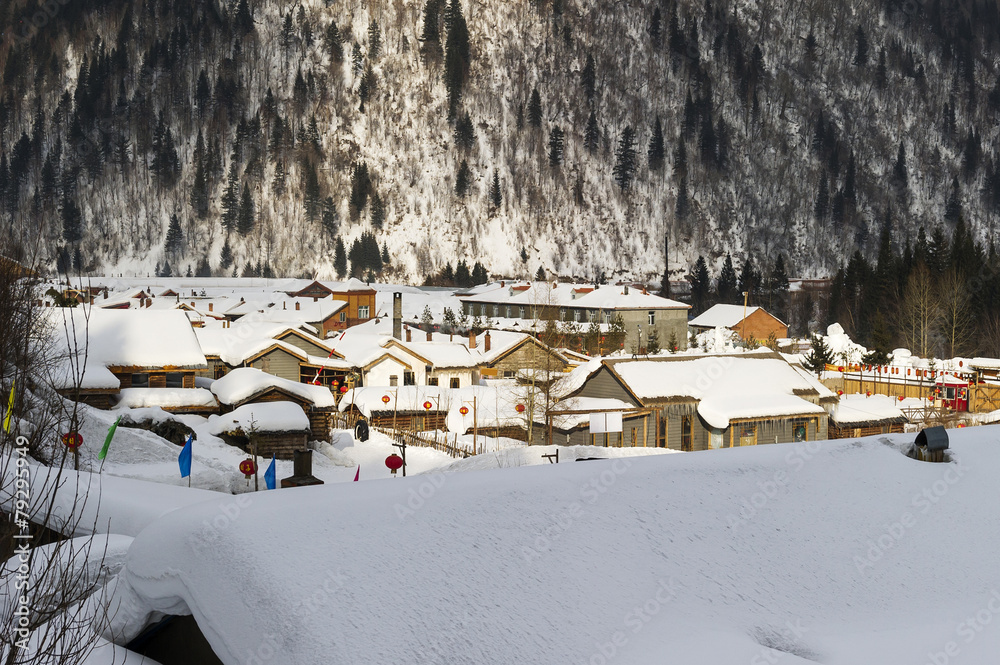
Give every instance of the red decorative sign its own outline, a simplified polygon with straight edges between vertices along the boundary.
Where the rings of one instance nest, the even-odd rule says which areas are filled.
[[[517,404],[515,408],[515,409],[518,413],[522,413],[525,411],[526,407],[522,404]]]
[[[403,461],[401,457],[397,454],[393,453],[385,459],[385,464],[390,470],[395,471],[403,467]]]
[[[430,410],[432,408],[433,404],[429,401],[425,401],[423,404],[423,408],[426,410]]]
[[[257,469],[256,463],[252,459],[248,458],[248,459],[242,461],[239,465],[239,469],[246,477],[248,479],[254,475]]]
[[[468,414],[469,410],[466,406],[462,406],[459,410],[459,413],[464,416]]]
[[[77,432],[70,432],[63,435],[62,440],[63,444],[68,448],[75,449],[82,445],[83,441],[83,437]]]
[[[382,399],[381,397],[383,403],[387,405],[390,401],[390,397],[387,395],[383,395]]]

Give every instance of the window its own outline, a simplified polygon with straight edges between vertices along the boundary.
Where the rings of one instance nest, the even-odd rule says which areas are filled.
[[[523,319],[526,318],[526,310],[524,306],[520,306],[519,309],[519,318]]]
[[[339,321],[341,322],[345,322],[346,320],[346,312],[347,311],[343,310],[339,313]]]
[[[451,388],[455,389],[460,388],[460,379],[458,378],[451,378],[450,381],[450,388]]]
[[[516,374],[516,372],[512,370],[504,370],[502,374],[502,378],[509,379],[515,378]]]
[[[389,380],[389,385],[392,386],[397,386],[398,384],[398,375],[390,375]]]
[[[415,376],[414,372],[410,371],[405,371],[404,369],[403,376],[403,385],[409,386],[415,385]]]
[[[611,312],[609,311],[604,311],[603,315],[604,323],[606,324],[610,324],[611,322]]]
[[[131,387],[139,387],[144,388],[149,387],[149,374],[144,373],[131,374]]]
[[[565,321],[566,319],[566,309],[564,308],[560,308],[559,313],[560,322],[561,321]]]
[[[512,318],[512,313],[511,306],[507,305],[506,308],[506,318]]]
[[[500,314],[500,306],[495,304],[493,307],[493,317],[495,318],[499,318]]]
[[[740,429],[740,446],[748,446],[757,445],[756,426],[752,424],[743,424]]]
[[[796,421],[793,425],[793,441],[797,442],[808,441],[808,429],[806,421]]]
[[[648,321],[649,325],[654,325],[655,323],[655,312],[653,311],[649,311],[648,314]]]
[[[437,386],[439,385],[439,381],[438,377],[431,377],[427,379],[427,385],[432,386]]]
[[[945,393],[945,399],[950,400],[955,400],[955,387],[947,387]]]
[[[170,388],[183,388],[183,374],[178,372],[166,373],[165,380],[165,387]]]
[[[692,423],[692,416],[683,416],[681,424],[681,447],[682,451],[691,451],[693,442]]]
[[[221,364],[215,366],[214,371],[214,378],[217,379],[224,377],[227,373],[227,369],[225,365]]]
[[[369,305],[358,305],[358,319],[369,319]]]
[[[575,319],[578,322],[583,322],[584,320],[584,310],[577,310],[576,314]]]
[[[589,310],[588,313],[588,322],[592,322],[596,321],[597,317],[597,311],[595,310]]]
[[[666,415],[661,415],[658,419],[658,425],[659,423],[657,446],[663,448],[667,447],[667,429],[668,421]]]

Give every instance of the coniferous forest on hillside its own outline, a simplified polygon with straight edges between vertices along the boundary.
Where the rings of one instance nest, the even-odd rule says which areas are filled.
[[[0,9],[0,217],[14,252],[40,247],[42,265],[60,273],[356,277],[459,284],[489,277],[662,280],[667,240],[670,278],[691,280],[695,312],[714,302],[737,302],[743,290],[801,329],[837,320],[860,342],[885,352],[901,344],[922,355],[1000,353],[1000,263],[994,241],[1000,204],[1000,9],[988,0],[638,0],[614,4],[573,0],[526,2],[439,0],[306,1],[244,0],[7,0]],[[833,276],[829,306],[789,312],[786,276]]]

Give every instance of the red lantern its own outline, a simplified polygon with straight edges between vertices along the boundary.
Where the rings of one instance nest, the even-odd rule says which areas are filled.
[[[248,458],[239,463],[239,470],[245,475],[248,481],[256,472],[257,468],[256,464],[253,459]]]
[[[469,410],[466,406],[462,406],[459,410],[459,413],[464,416],[468,414]]]
[[[387,405],[390,401],[390,397],[387,395],[383,395],[382,399],[381,397],[383,403]]]
[[[837,371],[840,372],[844,372],[844,366],[838,366]]]
[[[841,396],[845,393],[843,392],[845,391],[837,389],[837,395],[840,396]]]
[[[898,398],[898,399],[900,402],[904,401],[905,397],[906,396],[900,395]]]
[[[517,404],[515,408],[515,409],[518,413],[522,413],[524,412],[526,407],[522,404]]]
[[[960,423],[956,426],[959,428],[962,428],[966,427],[966,423],[962,422],[964,423]]]
[[[385,459],[385,465],[395,474],[398,469],[402,468],[403,464],[402,458],[398,454],[393,453]]]
[[[424,409],[429,411],[432,408],[433,404],[429,401],[425,401],[422,405]]]
[[[82,445],[83,441],[83,437],[77,432],[69,432],[61,437],[63,443],[68,449],[74,450]]]
[[[870,397],[872,394],[870,390],[868,391],[866,391],[866,397]]]
[[[348,387],[345,385],[344,385],[340,387],[340,391],[342,394],[347,392],[348,391]]]

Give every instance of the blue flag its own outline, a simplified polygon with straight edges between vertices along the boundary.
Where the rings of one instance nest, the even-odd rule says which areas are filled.
[[[189,477],[191,473],[192,457],[192,447],[193,435],[190,434],[182,450],[179,455],[178,460],[181,476],[182,477]]]
[[[276,465],[275,456],[273,452],[271,462],[264,474],[265,483],[268,490],[276,489]]]

